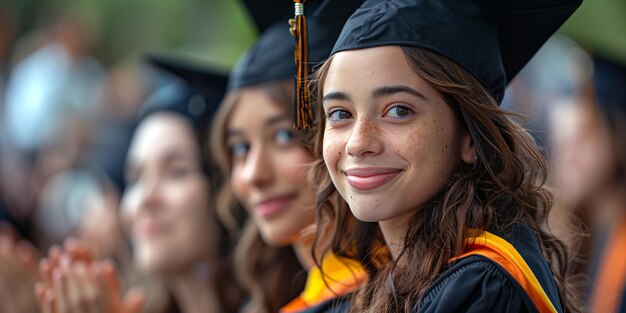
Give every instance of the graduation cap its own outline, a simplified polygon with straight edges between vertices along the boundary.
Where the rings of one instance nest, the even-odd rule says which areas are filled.
[[[227,75],[225,71],[203,64],[180,58],[152,55],[147,55],[146,61],[167,77],[165,84],[150,95],[143,105],[140,114],[141,118],[144,118],[152,113],[162,111],[168,111],[180,114],[191,122],[196,131],[203,131],[210,121],[225,93],[227,81]]]
[[[605,115],[615,117],[619,120],[626,119],[626,89],[623,87],[626,86],[626,67],[619,65],[612,61],[599,57],[594,57],[593,85],[600,109]]]
[[[293,6],[292,1],[278,0],[265,0],[261,1],[257,0],[244,0],[242,1],[245,6],[259,33],[262,33],[271,26],[279,21],[284,20],[287,15],[293,11]]]
[[[389,45],[398,45],[424,48],[439,54],[457,63],[473,75],[494,97],[500,103],[503,97],[506,85],[524,66],[543,44],[578,7],[583,0],[476,0],[470,1],[448,0],[368,0],[359,7],[347,21],[331,53],[350,50]],[[332,11],[332,5],[327,5],[326,10]]]
[[[229,77],[228,90],[234,90],[267,82],[294,79],[298,73],[306,77],[309,70],[314,66],[327,59],[346,19],[362,1],[342,1],[341,9],[333,14],[324,14],[325,10],[320,11],[322,2],[308,0],[303,10],[312,17],[306,21],[308,25],[308,31],[304,38],[310,49],[303,49],[308,55],[301,61],[299,70],[294,62],[294,37],[289,28],[287,21],[294,16],[294,8],[291,4],[287,10],[281,5],[283,15],[263,32],[256,43],[240,59]],[[248,6],[252,16],[261,15],[261,9],[256,9],[252,6]],[[267,19],[260,18],[253,18],[258,23],[267,23]],[[287,0],[282,0],[282,3],[292,3]],[[258,28],[263,29],[264,24],[260,24]],[[306,84],[306,81],[299,80],[301,84]],[[342,9],[348,6],[352,9]],[[298,85],[295,92],[299,90]],[[297,114],[298,110],[293,113]]]
[[[281,14],[273,13],[274,20],[270,26],[266,26],[270,20],[263,14],[269,5],[263,2],[251,0],[252,1],[244,1],[259,29],[263,31],[257,41],[238,61],[229,77],[228,90],[237,89],[266,82],[293,79],[295,75],[294,58],[294,38],[290,32],[288,22],[293,15],[294,8],[292,2],[287,0],[270,1],[270,4],[281,4],[275,11]],[[333,45],[343,25],[342,21],[326,25],[313,19],[309,21],[313,32],[308,36],[312,48],[309,52],[311,62],[313,63],[325,60],[329,56]],[[319,1],[309,1],[306,8],[307,12],[315,10],[319,4]],[[261,3],[264,5],[249,5],[248,2]]]

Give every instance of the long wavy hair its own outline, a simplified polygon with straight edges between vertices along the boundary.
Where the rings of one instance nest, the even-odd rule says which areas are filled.
[[[426,206],[411,217],[400,256],[401,263],[392,259],[377,223],[360,222],[352,215],[346,201],[335,202],[338,194],[331,180],[323,160],[322,145],[324,139],[325,117],[322,106],[318,105],[317,131],[314,141],[314,148],[318,160],[311,172],[317,186],[318,227],[326,227],[323,223],[334,222],[336,226],[331,249],[335,254],[360,260],[369,273],[370,281],[353,296],[350,312],[409,312],[416,307],[435,280],[446,269],[451,258],[463,252],[470,229],[488,229],[493,227],[503,230],[519,221],[525,221],[538,235],[543,254],[550,264],[559,290],[563,307],[568,311],[578,312],[568,277],[569,252],[563,242],[553,236],[546,223],[552,204],[552,195],[544,186],[547,173],[547,165],[541,152],[530,134],[511,118],[512,114],[503,110],[485,88],[468,72],[453,61],[424,49],[412,47],[402,47],[405,56],[413,71],[433,86],[452,109],[459,122],[471,135],[478,158],[477,164],[471,166],[461,161],[443,189]],[[317,70],[314,82],[318,99],[322,98],[322,87],[332,60],[332,56]],[[412,268],[403,268],[402,264],[410,264]],[[431,242],[441,243],[434,247]]]
[[[266,244],[261,237],[258,228],[252,220],[248,219],[244,224],[238,235],[234,253],[235,270],[238,281],[248,294],[248,300],[242,308],[242,312],[267,313],[276,312],[290,301],[297,297],[304,287],[306,273],[296,256],[293,248],[289,246],[276,248]],[[221,183],[217,190],[217,209],[220,220],[232,230],[236,231],[241,223],[243,209],[236,199],[230,187],[232,166],[226,139],[227,124],[234,108],[239,105],[240,91],[236,90],[228,93],[220,106],[212,125],[211,136],[211,151],[222,175]],[[291,115],[293,100],[293,82],[271,82],[248,88],[258,88],[263,91],[277,104]],[[296,138],[312,153],[312,148],[296,134]]]

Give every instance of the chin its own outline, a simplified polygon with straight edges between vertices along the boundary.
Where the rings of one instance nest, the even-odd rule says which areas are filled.
[[[379,222],[385,219],[385,218],[378,215],[376,211],[376,209],[366,208],[361,207],[359,208],[352,205],[350,205],[350,209],[353,215],[359,220],[363,222]]]
[[[146,253],[139,253],[135,258],[135,262],[138,268],[146,272],[156,274],[164,271],[165,266],[162,261],[158,260],[160,259],[154,255],[146,255]]]
[[[390,199],[382,199],[378,198],[374,199],[366,197],[362,197],[357,201],[348,201],[348,205],[354,217],[363,222],[379,222],[391,219],[404,214],[405,210],[401,205]],[[352,195],[353,199],[355,199],[359,196]]]
[[[269,246],[275,248],[279,248],[287,246],[292,243],[290,239],[291,237],[283,232],[273,232],[268,230],[264,231],[263,230],[259,230],[262,240]]]
[[[152,244],[143,244],[135,250],[135,262],[138,267],[144,271],[151,273],[158,274],[171,271],[175,266],[171,263],[177,254],[176,252],[172,252],[172,249],[168,249],[157,243]]]
[[[379,200],[381,199],[372,199],[369,197],[362,195],[352,194],[348,193],[344,198],[343,194],[342,196],[346,201],[353,215],[359,220],[365,222],[377,222],[381,221],[385,217],[380,216],[386,206],[376,205],[376,203],[386,203]]]

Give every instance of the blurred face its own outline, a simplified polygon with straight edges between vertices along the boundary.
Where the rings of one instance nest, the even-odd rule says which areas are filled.
[[[295,242],[303,229],[315,223],[314,192],[307,183],[306,177],[309,163],[314,160],[311,154],[293,138],[291,117],[267,96],[262,90],[249,89],[242,91],[239,101],[233,111],[227,124],[227,139],[232,165],[231,179],[232,189],[239,202],[243,204],[257,226],[264,241],[272,246],[284,246]]]
[[[217,246],[211,241],[216,239],[216,224],[209,213],[208,202],[208,181],[201,169],[200,151],[191,126],[187,121],[173,113],[155,113],[143,121],[139,126],[131,144],[127,162],[127,188],[123,197],[122,206],[124,215],[130,227],[130,234],[134,249],[136,262],[146,270],[161,272],[170,272],[184,269],[206,257],[211,249]]]
[[[423,206],[442,189],[462,158],[470,164],[473,160],[473,149],[469,135],[461,129],[451,109],[434,88],[412,71],[400,47],[388,46],[341,52],[334,56],[323,85],[323,108],[326,115],[326,125],[324,131],[323,152],[324,160],[334,184],[341,195],[349,205],[355,217],[363,221],[376,222],[408,217]]]
[[[559,108],[554,112],[552,121],[554,149],[555,154],[553,158],[554,171],[560,198],[572,205],[577,205],[604,191],[609,190],[614,180],[618,165],[616,148],[609,131],[597,117],[597,113],[579,104],[571,104]]]

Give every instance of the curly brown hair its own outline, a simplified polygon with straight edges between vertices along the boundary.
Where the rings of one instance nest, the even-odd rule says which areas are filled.
[[[400,255],[402,263],[392,259],[377,224],[357,220],[351,213],[346,202],[341,199],[331,180],[323,159],[322,148],[324,137],[325,120],[322,106],[318,105],[317,133],[315,137],[315,152],[318,160],[311,172],[317,185],[318,227],[326,227],[323,223],[334,222],[336,227],[331,249],[337,255],[360,260],[369,272],[370,282],[354,295],[350,312],[409,312],[417,306],[433,282],[447,267],[449,260],[463,251],[469,230],[496,228],[502,230],[521,220],[526,223],[538,234],[544,256],[550,264],[559,290],[563,307],[568,311],[578,312],[571,285],[568,280],[569,251],[562,241],[553,236],[547,225],[547,218],[552,205],[552,195],[544,186],[548,167],[539,148],[528,132],[512,119],[514,115],[502,109],[486,89],[467,71],[453,61],[427,50],[414,47],[402,47],[405,56],[413,71],[433,86],[452,109],[461,125],[468,131],[473,141],[478,158],[477,165],[459,164],[442,191],[427,204],[426,208],[415,213],[411,218]],[[322,87],[332,61],[332,56],[317,70],[314,82],[318,99],[322,99]],[[400,264],[412,264],[411,270],[407,270]],[[442,243],[435,247],[432,242]]]

